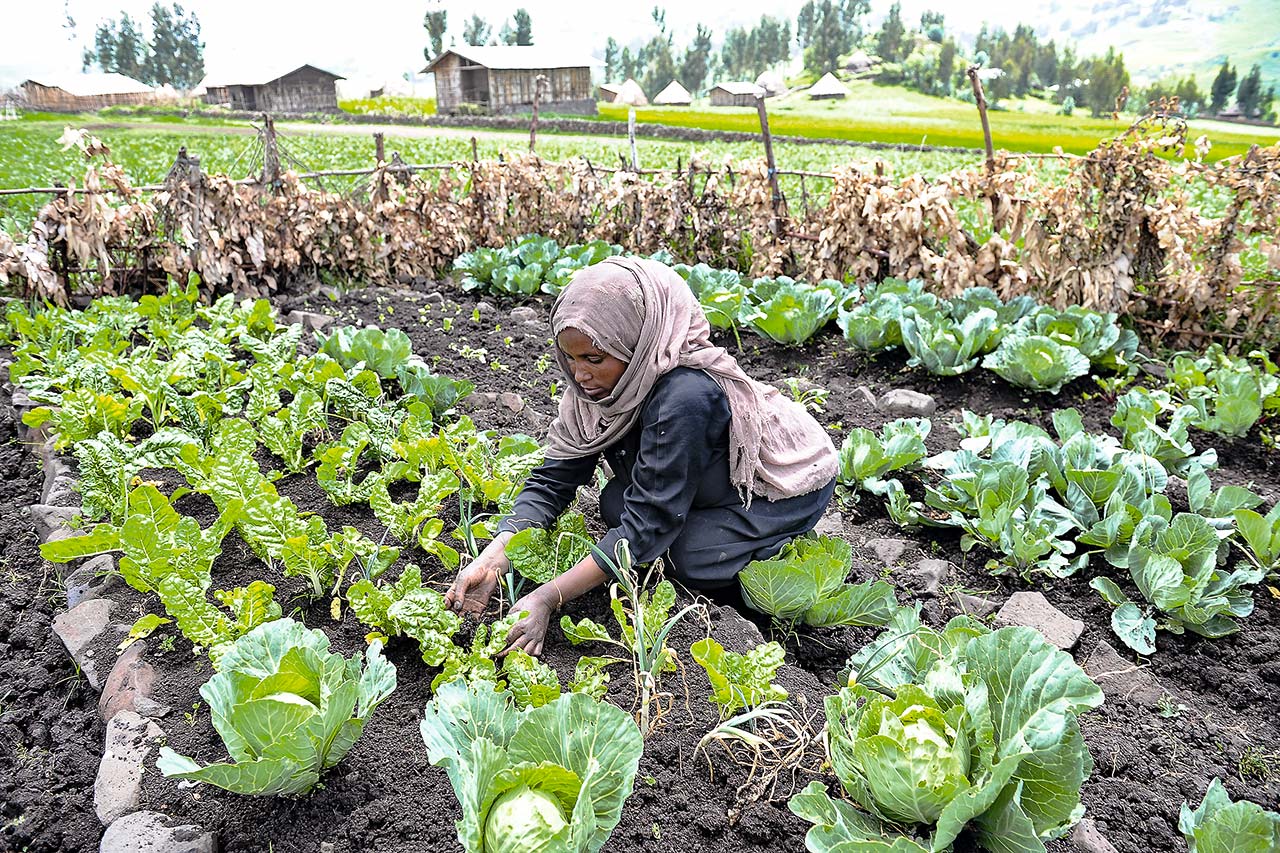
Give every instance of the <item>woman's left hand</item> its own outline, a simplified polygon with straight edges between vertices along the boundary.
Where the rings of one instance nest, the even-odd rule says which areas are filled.
[[[541,656],[545,637],[554,608],[545,601],[539,590],[523,597],[512,607],[515,612],[524,611],[528,613],[513,625],[507,637],[507,646],[503,654],[515,649],[521,649],[533,657]]]

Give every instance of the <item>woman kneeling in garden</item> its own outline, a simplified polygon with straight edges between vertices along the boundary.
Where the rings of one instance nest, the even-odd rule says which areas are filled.
[[[749,562],[773,557],[791,539],[812,529],[824,512],[834,491],[837,456],[830,438],[804,407],[747,376],[730,354],[710,342],[708,321],[689,287],[672,269],[652,260],[614,258],[585,269],[562,291],[550,314],[559,363],[569,381],[547,439],[546,461],[532,473],[493,542],[458,575],[445,600],[451,609],[479,614],[485,610],[509,564],[503,550],[515,531],[528,527],[550,528],[575,497],[577,487],[590,483],[602,453],[614,475],[600,495],[600,512],[609,529],[597,548],[609,556],[620,538],[627,539],[637,564],[663,557],[669,574],[691,588],[710,590],[730,585]],[[551,614],[563,604],[604,582],[608,576],[591,554],[567,572],[522,598],[514,608],[529,613],[510,630],[510,647],[540,655]]]

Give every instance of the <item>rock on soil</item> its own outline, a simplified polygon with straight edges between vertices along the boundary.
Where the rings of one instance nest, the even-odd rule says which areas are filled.
[[[287,324],[301,324],[305,329],[316,331],[322,330],[332,322],[334,318],[324,314],[299,310],[295,310],[288,313],[284,319]]]
[[[136,640],[117,659],[106,680],[99,701],[99,713],[103,720],[111,720],[124,711],[140,712],[139,701],[148,699],[155,684],[156,676],[154,667],[144,659],[145,643]]]
[[[1078,823],[1069,836],[1069,841],[1073,849],[1079,853],[1116,853],[1114,846],[1106,839],[1091,819],[1085,818]]]
[[[998,602],[991,601],[990,599],[961,592],[954,592],[951,598],[957,607],[963,614],[979,618],[983,618],[995,612],[999,606]]]
[[[933,414],[937,408],[937,404],[934,398],[930,395],[908,389],[892,389],[880,397],[876,405],[879,411],[886,415],[893,417],[927,417]]]
[[[518,323],[530,323],[537,322],[539,318],[537,311],[530,307],[526,306],[518,306],[510,311],[510,317],[513,322]]]
[[[842,513],[836,510],[829,510],[822,517],[814,528],[814,532],[820,535],[838,537],[843,534],[844,526],[844,521]]]
[[[1121,656],[1115,648],[1106,641],[1099,641],[1082,664],[1082,668],[1099,686],[1109,700],[1120,700],[1154,708],[1166,693],[1159,681],[1148,669],[1140,667]]]
[[[72,520],[80,516],[82,511],[79,506],[55,506],[43,504],[35,504],[30,507],[31,516],[38,535],[42,541],[46,541],[53,531],[70,527]]]
[[[1040,592],[1015,592],[997,614],[997,622],[1002,626],[1026,626],[1036,629],[1053,645],[1065,652],[1075,646],[1084,630],[1084,623],[1080,620],[1069,617],[1050,604]]]
[[[90,599],[81,603],[74,608],[56,617],[53,621],[53,630],[62,641],[71,657],[81,669],[95,690],[101,689],[101,682],[92,653],[94,643],[108,628],[114,603],[106,599]]]
[[[124,710],[115,715],[107,725],[104,753],[94,785],[95,809],[104,826],[138,808],[145,760],[164,733],[156,724],[132,711]]]
[[[887,567],[894,567],[908,548],[908,543],[902,539],[892,538],[877,538],[866,541],[865,546]]]
[[[954,570],[954,566],[946,560],[928,558],[920,560],[916,566],[906,569],[902,573],[908,585],[928,595],[937,595],[943,580]]]
[[[108,828],[102,838],[99,853],[215,853],[217,845],[214,836],[194,826],[180,824],[168,827],[166,817],[156,812],[142,811],[126,815],[114,821]]]
[[[73,609],[84,601],[95,598],[101,598],[119,583],[119,575],[115,573],[116,565],[115,558],[107,553],[89,559],[65,576],[62,583],[66,589],[68,607]]]

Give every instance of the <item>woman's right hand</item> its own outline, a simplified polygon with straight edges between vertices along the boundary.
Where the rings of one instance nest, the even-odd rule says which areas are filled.
[[[504,533],[490,543],[479,556],[459,572],[445,596],[445,607],[455,612],[479,616],[487,609],[498,587],[500,575],[508,570],[509,562],[505,554],[505,545],[511,534]]]

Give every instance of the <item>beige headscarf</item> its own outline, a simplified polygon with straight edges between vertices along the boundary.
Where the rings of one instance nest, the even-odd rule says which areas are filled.
[[[837,472],[837,457],[831,439],[804,407],[782,395],[777,389],[749,378],[725,349],[711,345],[708,320],[686,282],[670,268],[651,259],[613,258],[581,270],[561,293],[552,307],[551,322],[554,336],[569,327],[583,332],[600,350],[629,363],[610,396],[593,401],[578,386],[562,352],[557,348],[557,357],[570,385],[560,402],[558,417],[550,426],[546,451],[549,458],[569,458],[598,453],[624,436],[636,422],[642,405],[660,376],[679,366],[703,370],[722,387],[730,407],[730,477],[749,506],[752,493],[773,500],[805,494],[826,485]]]

